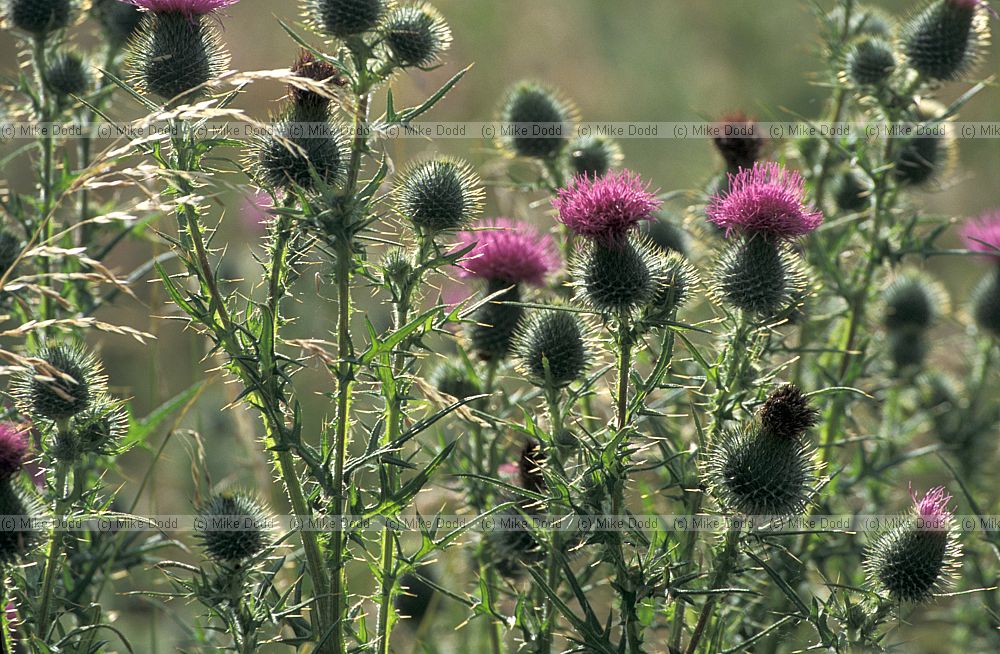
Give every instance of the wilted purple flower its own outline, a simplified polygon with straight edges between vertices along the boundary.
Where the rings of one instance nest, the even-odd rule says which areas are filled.
[[[918,500],[911,486],[910,491],[918,516],[921,518],[923,527],[930,529],[944,529],[954,514],[946,507],[952,497],[942,485],[928,490],[922,499]]]
[[[599,178],[590,179],[585,176],[579,176],[573,179],[566,188],[560,189],[552,204],[559,213],[558,220],[578,235],[593,238],[603,242],[615,244],[623,242],[625,235],[640,222],[654,219],[653,213],[663,204],[647,188],[638,174],[625,170],[619,172],[610,172]]]
[[[463,277],[499,281],[509,284],[525,283],[537,286],[543,285],[546,274],[556,269],[559,265],[552,238],[547,234],[541,234],[530,225],[505,218],[480,221],[475,230],[465,231],[458,234],[462,249],[474,246],[460,264],[459,275]]]
[[[267,223],[273,219],[273,214],[269,211],[273,206],[272,198],[268,193],[259,190],[245,197],[241,206],[240,215],[243,223],[249,232],[262,233],[266,228]]]
[[[0,480],[10,478],[22,468],[28,449],[27,429],[22,425],[17,425],[8,422],[0,423]]]
[[[969,250],[981,252],[996,257],[1000,257],[1000,208],[982,215],[978,218],[967,222],[962,230],[962,236]]]
[[[782,165],[774,162],[754,164],[753,169],[741,171],[738,175],[729,175],[729,191],[713,197],[707,209],[708,220],[725,231],[728,237],[732,231],[751,234],[762,234],[780,239],[791,239],[805,235],[819,227],[823,220],[822,213],[805,201],[804,180],[798,172],[786,170]]]
[[[240,0],[122,0],[122,1],[154,13],[178,13],[190,16],[198,16],[208,14],[219,9],[236,4]]]

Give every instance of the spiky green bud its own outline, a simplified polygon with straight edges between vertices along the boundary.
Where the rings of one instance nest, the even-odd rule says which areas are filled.
[[[570,103],[562,99],[558,92],[535,82],[524,81],[515,85],[506,93],[500,112],[500,122],[510,124],[499,139],[501,147],[513,155],[530,158],[545,159],[556,159],[568,144],[570,125],[574,119],[575,111]]]
[[[450,45],[452,38],[450,29],[446,21],[433,6],[425,5],[399,7],[389,12],[380,31],[392,62],[401,67],[425,67],[435,63]]]
[[[937,317],[947,311],[948,299],[946,291],[935,281],[921,274],[915,273],[904,273],[892,282],[886,289],[883,295],[883,324],[888,331],[895,331],[907,329],[924,330],[930,328]]]
[[[486,295],[501,294],[482,305],[477,311],[474,317],[474,322],[469,328],[469,336],[472,351],[483,361],[499,361],[504,359],[510,354],[516,332],[524,313],[523,307],[514,303],[521,302],[521,288],[517,285],[511,285],[502,281],[490,281],[486,291]]]
[[[698,283],[698,276],[696,270],[683,256],[676,252],[672,252],[662,256],[660,268],[663,272],[654,298],[646,308],[643,317],[645,322],[654,326],[663,326],[675,319],[676,312],[690,301],[696,290]]]
[[[386,0],[307,0],[307,15],[317,29],[337,38],[344,38],[373,30],[378,25],[385,13],[387,5]]]
[[[585,175],[590,178],[601,177],[611,170],[619,167],[623,158],[620,146],[612,139],[601,136],[578,136],[570,142],[568,150],[570,170],[575,175]]]
[[[22,242],[13,234],[4,230],[0,230],[0,277],[3,277],[14,265],[22,251]]]
[[[40,361],[34,369],[21,374],[12,383],[11,391],[17,400],[20,411],[34,420],[46,420],[58,421],[71,418],[87,410],[104,392],[106,383],[99,363],[92,355],[76,345],[59,344],[45,347],[32,356]]]
[[[11,565],[23,559],[41,540],[42,534],[32,523],[41,517],[39,508],[33,500],[17,486],[13,480],[2,480],[0,484],[0,516],[16,517],[14,523],[8,528],[0,529],[0,564]]]
[[[144,14],[134,5],[125,3],[120,0],[95,0],[92,5],[92,12],[101,24],[102,30],[112,49],[117,50],[124,46],[138,29]]]
[[[544,387],[563,387],[581,378],[589,366],[591,355],[587,328],[576,313],[554,309],[537,311],[530,313],[518,333],[516,341],[516,353],[520,371],[534,384]]]
[[[394,205],[398,214],[419,229],[434,233],[461,229],[474,220],[481,212],[484,194],[479,178],[466,162],[447,158],[439,158],[414,164],[404,171],[397,182],[394,192]]]
[[[834,201],[839,209],[846,212],[859,212],[867,208],[870,203],[871,188],[863,176],[855,171],[847,170],[836,177],[834,181],[833,192]]]
[[[995,267],[982,280],[977,286],[973,293],[972,302],[973,315],[976,323],[980,329],[996,336],[1000,336],[1000,267]]]
[[[430,375],[430,381],[433,387],[439,392],[461,400],[477,395],[481,393],[481,387],[477,378],[468,370],[466,365],[449,359],[437,366]]]
[[[74,0],[8,0],[6,8],[6,15],[14,27],[35,36],[42,36],[66,28],[70,23],[76,8]]]
[[[989,42],[987,10],[976,0],[935,0],[906,24],[902,31],[902,47],[909,64],[924,77],[935,80],[954,80],[968,72],[978,61]]]
[[[846,75],[850,81],[859,86],[877,86],[883,84],[894,72],[896,65],[895,54],[891,45],[882,39],[870,38],[861,41],[853,45],[846,55]]]
[[[268,547],[268,514],[258,501],[249,495],[238,494],[219,494],[211,496],[199,510],[198,537],[210,558],[221,563],[240,563],[258,556]]]
[[[313,122],[310,117],[303,117],[293,108],[274,128],[272,132],[261,137],[252,144],[249,158],[255,178],[260,186],[270,189],[292,190],[296,187],[311,191],[323,184],[334,185],[343,179],[346,173],[347,155],[347,140],[339,126],[329,121]]]
[[[639,226],[640,233],[653,245],[665,252],[675,252],[687,257],[688,237],[683,229],[664,217],[660,216],[653,220],[641,222]]]
[[[188,98],[200,92],[205,85],[218,77],[226,68],[229,58],[223,47],[217,31],[210,22],[210,18],[202,16],[189,16],[176,12],[159,13],[147,12],[129,48],[126,63],[131,73],[132,81],[140,91],[154,95],[165,101]]]
[[[45,72],[44,77],[47,86],[62,102],[73,95],[80,96],[86,93],[91,84],[91,76],[87,66],[81,56],[72,52],[62,52],[56,55]]]

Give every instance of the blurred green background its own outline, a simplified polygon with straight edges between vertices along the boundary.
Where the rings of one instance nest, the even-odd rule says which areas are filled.
[[[582,119],[598,121],[683,121],[713,119],[734,109],[771,120],[821,116],[829,91],[813,83],[823,66],[815,6],[793,0],[726,0],[722,2],[668,0],[434,0],[453,28],[455,40],[445,64],[433,72],[401,75],[393,82],[398,104],[420,101],[463,66],[476,64],[468,76],[428,118],[446,121],[480,121],[493,119],[504,87],[520,79],[533,78],[555,85],[578,104]],[[207,389],[196,410],[165,451],[141,510],[187,513],[199,485],[267,485],[271,472],[252,444],[260,430],[255,417],[240,410],[220,411],[237,394],[234,386],[215,383]],[[121,337],[102,337],[98,344],[117,393],[131,398],[140,415],[205,376],[205,341],[183,330],[182,323],[149,317],[173,314],[157,288],[147,284],[139,290],[146,306],[125,303],[101,317],[150,331],[159,339],[145,348]],[[298,51],[276,21],[298,22],[298,3],[287,0],[242,0],[222,17],[224,39],[233,56],[232,66],[241,71],[286,68]],[[960,168],[956,175],[915,198],[923,209],[961,218],[1000,205],[1000,139],[960,140]],[[665,191],[702,188],[720,166],[709,140],[623,140],[626,164]],[[260,238],[240,222],[236,197],[226,208],[217,207],[213,216],[223,218],[221,241],[230,242],[224,261],[234,276],[254,274],[251,245]],[[332,325],[332,304],[314,301],[316,295],[332,296],[307,270],[300,288],[302,302],[291,309],[301,320],[295,328],[301,335],[324,339]],[[389,144],[397,163],[433,150],[461,155],[481,166],[497,158],[490,144],[478,139],[431,142],[408,140]],[[330,388],[329,379],[319,370],[305,370],[298,381],[310,426],[316,434],[324,417],[332,412],[321,392]],[[172,651],[162,636],[173,629],[160,613],[143,614],[132,601],[129,632],[141,635],[145,618],[161,627],[150,632],[150,643],[135,642],[138,651]],[[278,83],[255,83],[238,104],[254,117],[265,118],[285,91]],[[1000,89],[995,84],[972,101],[962,113],[963,120],[1000,121]],[[130,500],[152,454],[139,450],[126,456],[123,495]],[[950,259],[947,264],[952,285],[966,290],[979,269],[967,259]],[[24,60],[10,34],[0,32],[0,61],[6,74]],[[136,242],[113,262],[125,272],[148,258],[150,246]],[[29,193],[33,183],[29,169],[3,171],[10,188]],[[900,16],[916,5],[905,0],[870,2]],[[982,78],[998,70],[997,44],[977,72]],[[968,87],[959,83],[943,87],[939,97],[948,102]],[[87,48],[94,43],[93,35],[83,28],[74,37]],[[135,116],[135,109],[122,100],[114,109],[119,116]],[[132,583],[123,579],[115,591],[128,591]]]

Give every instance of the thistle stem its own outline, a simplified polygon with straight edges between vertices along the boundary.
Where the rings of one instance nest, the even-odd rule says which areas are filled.
[[[386,523],[382,532],[381,591],[377,636],[378,654],[389,654],[393,607],[392,601],[396,580],[395,562],[396,532]],[[404,416],[403,406],[406,390],[404,380],[407,363],[407,345],[409,338],[398,346],[392,358],[391,371],[392,377],[398,382],[392,392],[385,397],[386,432],[383,444],[387,446],[397,441],[401,435]],[[420,283],[424,270],[423,265],[432,241],[421,237],[417,263],[417,268],[399,291],[394,305],[393,318],[394,330],[400,330],[408,323],[412,300],[412,289]],[[387,466],[387,495],[391,496],[397,492],[399,481],[399,470],[390,462]]]
[[[52,100],[48,92],[44,78],[47,65],[46,40],[44,36],[34,38],[33,47],[33,61],[38,94],[38,103],[39,119],[45,126],[41,133],[40,142],[42,152],[40,188],[41,204],[39,215],[39,245],[49,245],[54,233],[54,228],[51,216],[54,203],[53,185],[54,163],[54,140],[50,123],[52,119]],[[52,300],[48,294],[43,294],[41,300],[41,320],[45,321],[54,317]],[[41,258],[40,264],[44,285],[51,285],[51,258],[46,256]]]
[[[563,429],[563,418],[560,406],[560,389],[549,386],[545,390],[550,436],[553,440],[548,449],[548,457],[557,474],[566,479],[560,444],[554,441]],[[553,643],[553,636],[558,616],[551,598],[545,592],[542,602],[543,629],[539,641],[538,654],[545,654],[551,651]],[[562,550],[562,540],[557,529],[552,530],[549,554],[546,562],[547,570],[547,583],[551,592],[557,595],[560,581],[558,553]],[[550,505],[549,514],[556,507]]]
[[[716,560],[710,588],[712,590],[720,588],[725,584],[738,559],[738,545],[740,531],[738,527],[730,527],[726,535],[725,543],[721,552]],[[695,654],[705,631],[706,626],[714,611],[718,596],[714,594],[707,598],[700,614],[685,654]]]
[[[351,279],[353,267],[352,245],[345,241],[338,241],[337,264],[338,329],[337,414],[333,479],[334,493],[332,500],[333,515],[342,516],[345,507],[344,474],[349,434],[351,388],[353,377],[353,344],[350,332],[351,294]],[[337,654],[344,652],[343,623],[345,603],[344,534],[339,528],[331,536],[331,600],[333,604],[334,620],[332,637]]]
[[[61,554],[62,537],[58,529],[54,529],[49,542],[49,546],[41,586],[41,596],[37,618],[40,641],[47,642],[48,631],[54,626],[49,624],[50,610],[58,561]],[[67,465],[62,462],[56,462],[54,468],[55,472],[54,487],[56,493],[55,512],[57,520],[63,517],[63,513],[68,507],[65,489],[67,477]]]

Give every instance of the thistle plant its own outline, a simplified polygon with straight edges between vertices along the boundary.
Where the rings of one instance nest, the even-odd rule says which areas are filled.
[[[811,87],[823,114],[800,119],[764,97],[755,113],[796,121],[861,125],[866,137],[804,129],[787,138],[742,111],[714,112],[699,179],[687,190],[647,169],[629,142],[580,121],[596,96],[569,76],[579,105],[547,80],[520,81],[476,106],[496,106],[500,130],[483,141],[404,144],[472,71],[461,69],[420,93],[448,65],[451,45],[476,53],[473,37],[429,3],[380,0],[302,0],[298,18],[273,27],[295,52],[263,71],[234,70],[226,42],[240,37],[227,19],[253,6],[237,0],[2,0],[4,22],[22,50],[23,72],[2,91],[13,119],[97,125],[138,112],[135,128],[102,149],[90,130],[76,138],[44,130],[4,161],[26,163],[32,189],[0,191],[0,372],[10,377],[0,417],[0,516],[22,520],[0,526],[4,651],[63,652],[137,651],[149,636],[115,602],[122,595],[183,626],[164,644],[195,653],[467,651],[606,654],[935,650],[921,629],[931,611],[960,651],[994,651],[999,641],[988,616],[1000,615],[989,487],[1000,417],[995,364],[1000,323],[1000,220],[993,210],[966,221],[933,212],[924,197],[959,180],[959,118],[991,83],[971,81],[987,58],[992,9],[980,0],[931,0],[902,17],[849,0],[817,4],[822,62]],[[156,326],[163,345],[135,359],[115,338],[154,342],[144,329],[116,323],[137,313],[181,320],[185,338]],[[196,383],[155,409],[123,364],[149,369],[155,397],[167,391],[167,368],[183,369]],[[138,508],[167,511],[175,495],[190,509],[190,524],[165,530]],[[251,109],[255,92],[278,81],[282,91],[264,110]],[[930,489],[899,516],[909,478]],[[983,276],[975,285],[956,284],[959,268]]]

